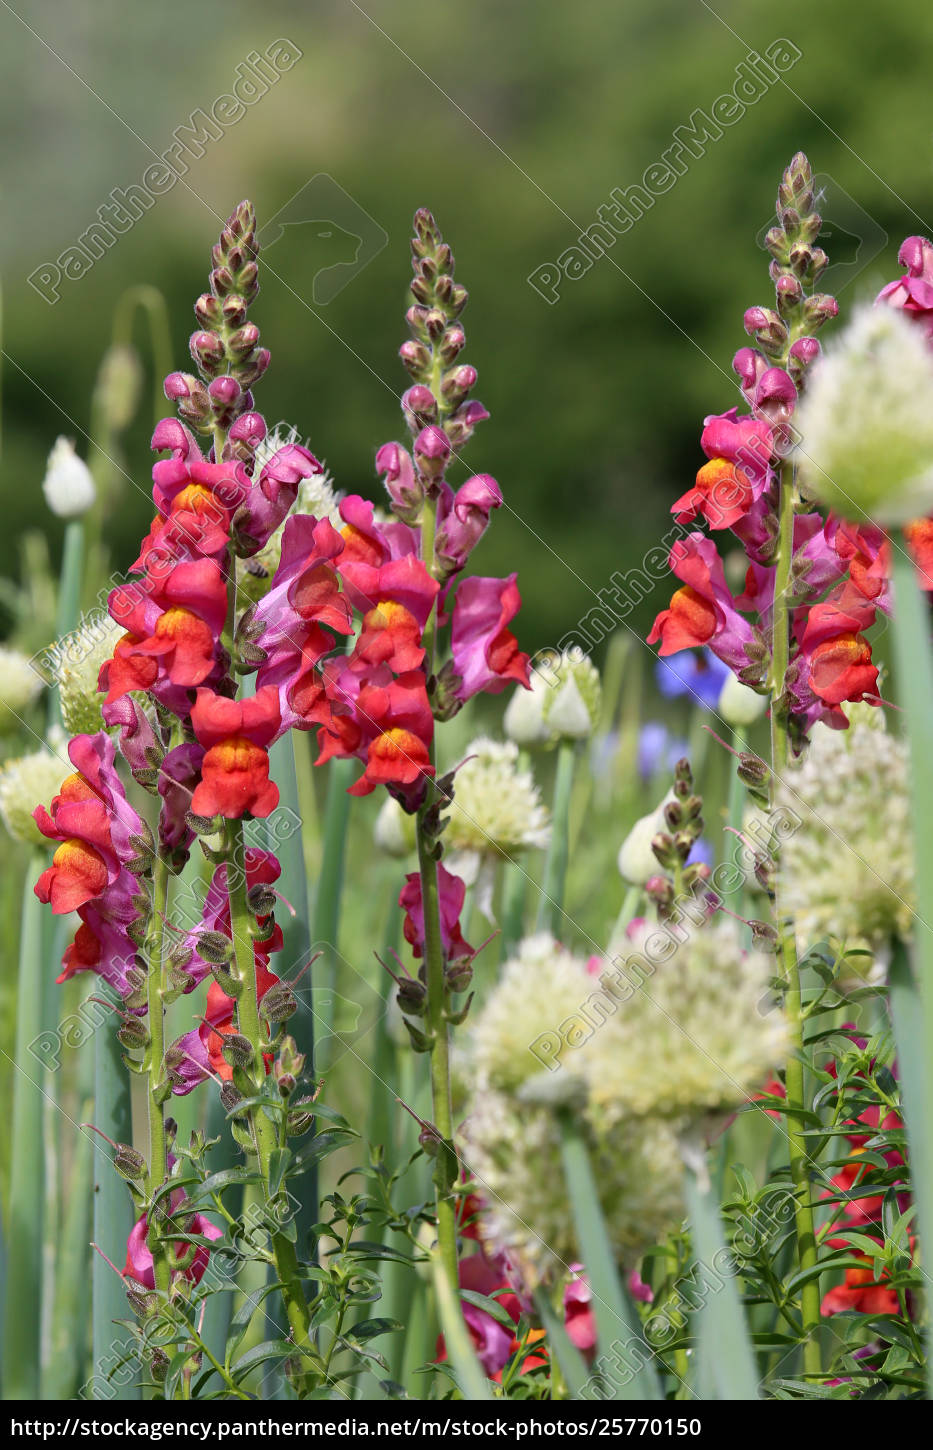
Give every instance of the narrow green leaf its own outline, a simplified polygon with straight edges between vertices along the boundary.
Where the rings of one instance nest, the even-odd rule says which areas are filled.
[[[685,1180],[687,1204],[693,1230],[693,1247],[697,1259],[721,1284],[714,1284],[705,1303],[698,1312],[701,1339],[716,1348],[705,1363],[721,1400],[754,1400],[759,1398],[759,1377],[735,1277],[715,1270],[729,1258],[724,1238],[718,1202],[714,1197],[706,1170],[705,1159],[698,1162],[699,1173],[688,1163]]]
[[[657,1374],[652,1363],[654,1352],[642,1333],[639,1319],[621,1283],[599,1202],[599,1194],[580,1124],[569,1110],[560,1114],[563,1169],[583,1258],[592,1295],[598,1335],[598,1358],[594,1368],[606,1376],[608,1393],[604,1397],[623,1400],[639,1399],[654,1400],[661,1397]]]
[[[9,1203],[6,1237],[9,1248],[5,1291],[2,1378],[4,1399],[37,1399],[39,1394],[40,1339],[39,1334],[42,1276],[44,1185],[42,1068],[29,1046],[38,1040],[41,1029],[41,987],[44,965],[42,950],[42,907],[32,887],[47,862],[36,854],[27,864],[20,927],[20,948],[17,990],[15,1068],[13,1073],[12,1132]]]
[[[436,1251],[431,1256],[436,1300],[444,1336],[447,1353],[454,1369],[464,1398],[471,1400],[488,1400],[492,1398],[486,1377],[478,1360],[459,1305],[439,1255]]]
[[[547,1343],[560,1368],[571,1399],[587,1398],[585,1390],[590,1378],[590,1372],[580,1352],[570,1339],[565,1328],[544,1292],[540,1290],[535,1293],[535,1303],[547,1336]]]

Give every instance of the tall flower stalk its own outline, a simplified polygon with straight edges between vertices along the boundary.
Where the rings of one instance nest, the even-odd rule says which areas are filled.
[[[739,349],[733,364],[750,412],[707,417],[701,442],[707,458],[692,487],[671,508],[680,525],[701,516],[711,531],[732,530],[750,561],[743,593],[732,597],[713,541],[697,530],[686,534],[671,550],[671,566],[684,584],[656,621],[648,640],[660,642],[662,655],[705,644],[733,670],[739,681],[769,698],[771,718],[771,770],[746,752],[739,756],[739,776],[774,801],[774,791],[817,720],[844,729],[846,701],[877,700],[877,673],[865,633],[885,603],[878,566],[884,542],[877,528],[851,526],[833,514],[824,519],[799,488],[792,456],[797,439],[792,421],[802,387],[821,350],[814,333],[837,312],[835,299],[814,289],[829,260],[817,243],[822,223],[816,207],[810,164],[800,152],[785,170],[778,192],[776,224],[766,236],[776,307],[750,307],[743,324],[758,346]],[[774,907],[790,1041],[786,1075],[787,1111],[784,1118],[794,1198],[804,1369],[812,1377],[820,1373],[820,1301],[806,1125],[807,1102],[803,1060],[804,1008],[794,933],[777,894]]]

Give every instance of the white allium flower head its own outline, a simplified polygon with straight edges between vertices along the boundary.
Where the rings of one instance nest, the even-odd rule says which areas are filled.
[[[78,457],[73,442],[67,438],[59,437],[48,457],[43,489],[48,506],[56,515],[66,518],[77,517],[87,512],[95,502],[96,490],[91,473],[84,461]]]
[[[617,995],[617,1007],[582,1047],[594,1098],[611,1122],[637,1115],[684,1120],[737,1107],[786,1060],[787,1036],[784,1014],[770,1000],[770,981],[775,971],[773,957],[744,948],[738,921],[720,912],[711,920],[694,924],[685,918],[668,926],[643,922],[629,937],[625,960],[611,964],[601,977],[609,1003]]]
[[[106,612],[98,611],[85,617],[71,633],[54,644],[49,651],[49,665],[55,682],[58,686],[62,716],[66,728],[70,734],[93,733],[102,728],[101,708],[104,697],[98,690],[98,679],[101,666],[112,657],[113,651],[124,631]]]
[[[810,748],[802,761],[786,771],[777,802],[802,820],[800,826],[784,841],[779,860],[782,908],[792,915],[799,946],[804,950],[824,938],[838,946],[885,954],[893,937],[909,938],[914,920],[915,884],[910,817],[908,753],[903,742],[887,731],[884,708],[861,704],[849,707],[850,727],[838,732],[819,724],[812,729]]]
[[[28,658],[19,651],[5,646],[0,646],[0,735],[17,730],[22,725],[22,716],[35,699],[43,686],[41,675],[34,669]]]
[[[542,1035],[553,1038],[558,1025],[579,1012],[580,1005],[599,986],[588,974],[584,962],[559,945],[550,934],[541,933],[522,940],[514,956],[505,963],[496,986],[475,1019],[470,1038],[472,1062],[477,1073],[494,1088],[514,1091],[546,1070],[549,1057],[536,1054],[534,1046]],[[555,1061],[569,1064],[568,1071],[576,1071],[576,1055],[572,1048],[564,1052],[555,1050]]]
[[[557,1107],[582,1114],[603,1211],[620,1263],[632,1265],[647,1247],[661,1239],[682,1213],[681,1166],[674,1128],[667,1123],[607,1114],[598,1099],[588,1045],[598,1034],[582,1015],[601,988],[585,961],[564,949],[547,933],[523,940],[488,998],[467,1039],[463,1075],[472,1097],[464,1130],[464,1158],[488,1205],[481,1229],[493,1249],[507,1253],[529,1285],[581,1257],[562,1167]],[[567,1045],[556,1047],[563,1033]]]
[[[813,370],[806,393],[793,419],[802,437],[796,453],[802,482],[809,493],[841,516],[863,523],[868,518],[884,525],[897,525],[933,511],[933,357],[921,331],[894,308],[866,306],[855,312],[852,321]]]
[[[449,824],[445,833],[445,846],[454,851],[469,851],[484,855],[503,854],[530,847],[546,848],[550,832],[549,817],[531,771],[519,768],[517,745],[511,741],[502,742],[479,736],[468,747],[465,762],[455,774],[454,799],[449,809]]]
[[[489,1089],[476,1092],[465,1127],[462,1149],[468,1169],[475,1175],[486,1206],[479,1225],[490,1250],[506,1254],[529,1289],[548,1277],[562,1275],[568,1265],[582,1258],[562,1168],[559,1123],[547,1108],[530,1108],[512,1096]],[[634,1122],[618,1124],[610,1135],[593,1135],[590,1145],[591,1161],[611,1242],[622,1268],[633,1268],[642,1254],[674,1227],[683,1214],[682,1167],[675,1132],[665,1122]]]
[[[0,768],[0,814],[9,833],[16,840],[29,845],[48,844],[33,820],[32,811],[40,804],[47,807],[71,769],[63,750],[61,755],[54,750],[44,748],[5,763]]]

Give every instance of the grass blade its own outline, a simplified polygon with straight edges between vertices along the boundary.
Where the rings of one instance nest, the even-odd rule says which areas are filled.
[[[588,1281],[592,1292],[598,1339],[598,1358],[593,1370],[606,1376],[609,1392],[604,1398],[654,1400],[660,1398],[660,1389],[656,1372],[650,1362],[653,1352],[641,1332],[640,1322],[620,1279],[599,1202],[599,1194],[579,1120],[567,1109],[560,1114],[563,1168]]]

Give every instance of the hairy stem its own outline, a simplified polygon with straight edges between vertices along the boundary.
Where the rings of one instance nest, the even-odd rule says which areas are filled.
[[[165,1182],[168,1171],[164,1105],[166,1096],[163,1084],[165,1039],[164,1006],[164,941],[168,896],[169,874],[167,862],[159,854],[155,861],[153,875],[153,909],[146,945],[148,1016],[150,1036],[148,1110],[149,1132],[148,1183],[150,1195]],[[153,1257],[154,1276],[157,1289],[167,1293],[171,1282],[171,1271],[166,1252],[166,1247],[158,1226],[148,1223],[148,1245]]]
[[[785,1007],[791,1044],[786,1070],[786,1123],[790,1172],[795,1198],[795,1223],[799,1268],[803,1273],[816,1267],[817,1255],[808,1166],[805,1113],[806,1105],[803,1053],[803,1026],[801,980],[792,924],[783,918],[779,892],[775,901],[775,918],[780,937],[779,958],[783,966],[786,984]],[[774,583],[772,669],[771,678],[771,744],[773,772],[779,777],[787,768],[790,755],[787,712],[781,699],[789,660],[790,638],[790,614],[788,599],[793,547],[794,501],[793,465],[783,462],[780,475],[779,544]],[[821,1373],[820,1345],[817,1332],[820,1322],[820,1295],[818,1279],[813,1276],[802,1285],[800,1298],[804,1346],[804,1370],[809,1376]]]
[[[453,1122],[450,1070],[449,1031],[446,1013],[446,990],[440,922],[438,876],[433,840],[428,832],[426,818],[434,800],[435,786],[429,782],[425,801],[417,815],[416,828],[425,935],[424,957],[427,989],[426,1016],[427,1034],[431,1042],[430,1059],[433,1122],[442,1140],[438,1147],[435,1171],[438,1235],[441,1264],[455,1290],[458,1283],[455,1208],[451,1193],[456,1173],[456,1161],[452,1146]],[[433,567],[437,500],[429,497],[425,502],[422,518],[422,559],[430,571]],[[436,619],[433,609],[424,631],[425,673],[430,678],[434,663]],[[430,760],[435,761],[435,747],[432,739]]]
[[[257,997],[257,983],[251,913],[248,905],[242,824],[238,819],[227,822],[227,872],[236,972],[242,988],[236,1005],[238,1032],[249,1040],[253,1051],[252,1062],[246,1070],[257,1096],[264,1091],[266,1079],[263,1051],[264,1042]],[[295,1247],[284,1233],[271,1234],[272,1250],[292,1338],[298,1348],[309,1343],[309,1311],[301,1283]],[[273,1151],[280,1146],[278,1128],[270,1115],[258,1106],[252,1109],[250,1115],[256,1149],[268,1201],[273,1198],[270,1188],[270,1165]]]

